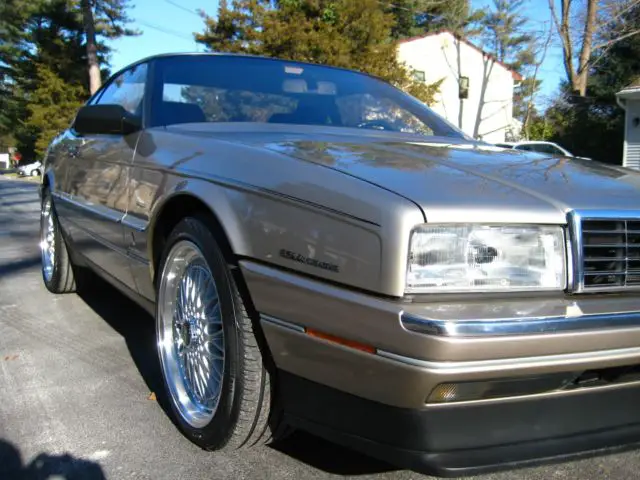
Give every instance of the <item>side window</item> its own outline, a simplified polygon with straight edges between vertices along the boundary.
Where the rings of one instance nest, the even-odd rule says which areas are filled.
[[[98,97],[96,102],[92,102],[100,105],[107,104],[113,104],[120,105],[129,112],[136,115],[142,115],[142,109],[146,78],[147,78],[147,64],[140,64],[124,72],[117,77],[106,87],[101,96]]]
[[[549,145],[550,149],[550,153],[557,155],[563,156],[566,154],[554,145]]]
[[[559,150],[554,146],[550,144],[539,144],[538,146],[537,144],[535,151],[546,154],[555,155],[562,155],[562,152]]]
[[[535,151],[532,145],[528,144],[523,144],[525,145],[518,145],[514,148],[518,150],[531,151]]]

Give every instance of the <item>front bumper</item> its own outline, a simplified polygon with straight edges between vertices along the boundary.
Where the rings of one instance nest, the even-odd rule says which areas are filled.
[[[382,439],[366,427],[366,418],[348,428],[346,420],[334,421],[343,414],[318,415],[322,408],[309,407],[311,399],[290,400],[297,396],[285,392],[286,411],[304,428],[358,440],[350,444],[364,450],[363,445],[380,445],[382,450],[396,451],[399,463],[416,468],[420,465],[437,472],[494,468],[496,463],[520,462],[624,445],[640,439],[640,411],[636,407],[640,398],[640,378],[619,382],[595,382],[576,388],[449,403],[434,403],[427,399],[438,385],[535,377],[586,372],[597,373],[640,365],[640,299],[621,295],[546,298],[533,296],[507,300],[489,296],[470,300],[461,297],[422,303],[411,303],[354,292],[250,262],[241,262],[241,268],[256,307],[261,314],[266,339],[278,369],[291,378],[303,379],[337,394],[350,418],[360,418],[348,405],[364,402],[382,410],[368,419],[389,418],[389,431]],[[332,337],[311,336],[310,331],[324,332]],[[458,450],[468,451],[468,455],[455,455]],[[343,339],[348,342],[333,342],[331,338]],[[412,451],[408,458],[403,451]],[[340,410],[339,401],[333,409]]]
[[[334,442],[401,466],[428,474],[451,477],[560,461],[598,454],[611,453],[640,446],[640,411],[637,407],[640,396],[640,387],[588,392],[583,395],[560,396],[537,399],[522,399],[499,406],[483,403],[448,409],[402,409],[363,399],[285,372],[279,378],[286,419],[293,425]]]

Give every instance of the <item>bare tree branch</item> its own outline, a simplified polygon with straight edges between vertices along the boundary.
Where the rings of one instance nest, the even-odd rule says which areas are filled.
[[[527,103],[525,116],[523,124],[523,130],[524,130],[526,139],[529,140],[530,136],[529,130],[529,126],[533,109],[535,92],[536,92],[536,86],[539,70],[545,59],[553,37],[553,28],[550,24],[546,40],[541,48],[542,53],[539,58],[539,59],[535,64],[534,74],[530,86],[528,102]]]
[[[620,41],[640,33],[640,28],[635,30],[631,31],[617,37],[601,43],[597,45],[592,47],[593,51],[612,46],[614,44]]]
[[[548,0],[551,13],[555,26],[562,43],[565,71],[572,90],[585,97],[590,70],[599,60],[615,43],[640,33],[640,28],[636,25],[627,24],[623,20],[626,14],[635,7],[640,6],[640,0],[584,0],[580,5],[586,5],[586,12],[570,0]],[[572,31],[572,22],[582,24],[581,34]],[[561,3],[561,11],[559,17],[556,9],[556,1]],[[577,44],[580,48],[580,53],[576,56]],[[612,29],[612,25],[619,28],[617,32]],[[594,57],[593,53],[600,50],[599,55]]]
[[[549,6],[553,20],[561,40],[563,49],[563,61],[569,82],[574,85],[576,76],[573,64],[573,44],[570,20],[570,11],[572,0],[561,0],[561,16],[559,19],[555,7],[555,0],[549,0]]]

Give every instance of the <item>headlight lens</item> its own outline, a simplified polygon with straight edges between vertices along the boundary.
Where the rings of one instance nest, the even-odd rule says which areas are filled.
[[[423,225],[414,229],[411,236],[410,255],[407,277],[407,293],[419,293],[451,291],[560,290],[565,288],[565,257],[563,228],[558,226],[499,226],[463,224],[459,225]]]

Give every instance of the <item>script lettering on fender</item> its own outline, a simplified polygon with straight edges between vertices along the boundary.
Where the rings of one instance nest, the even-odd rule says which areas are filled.
[[[331,263],[321,261],[311,258],[305,257],[304,255],[290,251],[282,248],[279,252],[280,256],[286,259],[298,262],[307,265],[325,270],[334,272],[339,274],[339,266]]]

